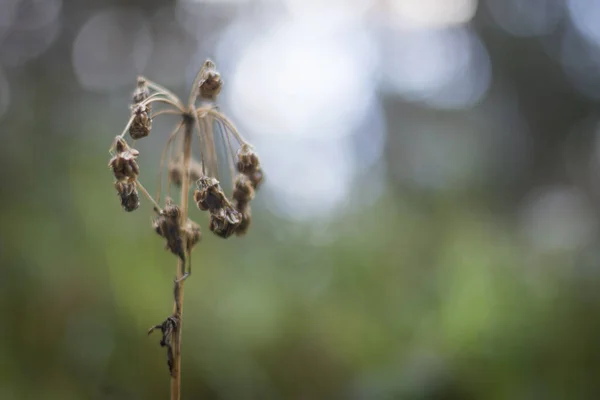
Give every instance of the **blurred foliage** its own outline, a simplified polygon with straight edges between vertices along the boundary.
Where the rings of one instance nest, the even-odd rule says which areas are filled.
[[[576,250],[535,251],[523,240],[515,217],[521,196],[537,184],[566,180],[558,160],[566,129],[597,105],[570,92],[563,95],[566,84],[545,61],[538,44],[481,29],[495,66],[517,82],[534,145],[531,168],[513,181],[439,192],[405,190],[390,177],[380,195],[368,205],[350,205],[328,220],[290,221],[270,211],[265,202],[266,193],[260,192],[250,235],[225,241],[207,233],[193,254],[194,272],[185,287],[183,335],[183,399],[594,399],[600,397],[600,346],[600,278],[598,242]],[[127,215],[120,209],[106,165],[108,144],[127,114],[114,112],[121,100],[80,91],[65,63],[72,34],[67,30],[51,51],[23,68],[8,71],[14,90],[10,111],[1,119],[0,174],[2,181],[0,208],[0,399],[165,399],[168,395],[168,375],[164,350],[158,347],[159,336],[146,337],[146,329],[170,314],[175,261],[150,227],[150,206],[144,202],[139,211]],[[412,109],[393,98],[383,99],[392,131],[399,117]],[[65,1],[65,19],[77,14],[78,7]],[[363,182],[357,178],[352,192],[363,197]],[[388,152],[382,164],[393,165],[395,154]],[[207,227],[205,216],[195,209],[194,217]],[[147,148],[148,159],[159,150]],[[422,118],[439,118],[433,111]],[[476,24],[486,19],[478,14]]]

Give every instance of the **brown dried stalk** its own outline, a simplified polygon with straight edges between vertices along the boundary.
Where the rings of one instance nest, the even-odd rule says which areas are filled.
[[[166,249],[178,257],[175,283],[173,313],[161,323],[151,328],[149,334],[159,328],[163,334],[159,345],[167,348],[167,362],[171,377],[171,400],[179,400],[181,383],[181,344],[184,280],[191,275],[191,251],[201,238],[200,226],[189,218],[189,196],[191,180],[196,181],[197,188],[194,193],[194,199],[199,208],[210,213],[210,230],[219,237],[227,238],[234,234],[239,236],[245,234],[250,223],[250,202],[263,178],[259,160],[249,143],[244,140],[230,120],[216,108],[215,102],[221,90],[223,82],[212,61],[207,59],[197,75],[191,90],[187,106],[167,89],[143,77],[139,77],[132,97],[131,116],[122,133],[116,137],[110,150],[112,157],[109,164],[116,179],[115,186],[124,210],[130,212],[139,207],[138,189],[151,202],[157,215],[152,224],[155,231],[166,240]],[[140,153],[126,142],[125,136],[128,132],[134,141],[151,135],[153,117],[164,114],[178,115],[181,119],[168,136],[162,152],[156,200],[139,181],[140,170],[136,160]],[[218,182],[218,155],[215,149],[215,136],[218,132],[222,134],[227,147],[227,158],[234,183],[231,202]],[[166,161],[168,170],[167,191],[163,206],[161,206],[162,174]],[[170,188],[174,184],[181,187],[179,206],[170,199]],[[193,159],[193,136],[198,138],[200,162]],[[240,146],[235,154],[230,134]],[[153,111],[153,107],[161,105],[167,108]],[[223,129],[217,130],[212,129],[216,122]],[[199,107],[196,103],[199,97],[203,101]],[[182,142],[180,147],[175,146],[180,137]],[[238,176],[233,178],[233,171],[237,168]]]

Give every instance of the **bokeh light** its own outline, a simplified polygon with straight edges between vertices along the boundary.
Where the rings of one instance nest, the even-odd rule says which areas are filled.
[[[94,15],[82,26],[75,39],[73,46],[73,66],[80,84],[87,89],[107,92],[131,83],[131,77],[142,72],[148,61],[153,47],[153,41],[148,23],[141,10],[124,8],[115,8],[102,11]]]
[[[415,30],[394,32],[386,39],[385,54],[385,66],[386,76],[394,89],[407,100],[427,104],[433,107],[452,109],[469,107],[478,103],[485,94],[491,83],[491,66],[487,52],[477,37],[467,29],[461,28],[439,30]]]
[[[521,37],[548,35],[555,31],[563,19],[565,6],[564,0],[507,0],[500,2],[492,0],[487,0],[486,4],[494,19],[497,24],[510,34]]]

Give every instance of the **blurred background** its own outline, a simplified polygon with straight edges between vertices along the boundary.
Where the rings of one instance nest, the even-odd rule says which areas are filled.
[[[600,399],[600,113],[600,2],[592,0],[302,0],[227,1],[191,0],[0,0],[0,399],[168,399],[169,377],[159,336],[146,337],[146,329],[171,313],[175,259],[150,227],[151,207],[146,200],[135,214],[122,211],[113,187],[107,149],[128,120],[130,97],[140,73],[186,97],[192,81],[205,58],[214,59],[225,81],[219,104],[260,153],[267,180],[253,204],[253,224],[247,237],[221,240],[208,232],[206,215],[194,209],[191,216],[202,224],[205,237],[194,253],[194,274],[186,284],[183,333],[183,399]],[[138,142],[142,182],[154,191],[160,152],[173,121],[167,116],[156,118],[150,138]]]

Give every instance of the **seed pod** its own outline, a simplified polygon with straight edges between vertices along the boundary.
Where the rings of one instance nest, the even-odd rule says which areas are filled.
[[[241,214],[233,208],[228,206],[215,211],[216,212],[211,212],[209,228],[213,233],[222,238],[227,238],[235,232],[241,221]]]
[[[237,151],[237,161],[236,165],[239,172],[250,176],[260,168],[260,162],[258,157],[249,145],[245,144]]]
[[[198,179],[197,184],[198,188],[194,193],[194,199],[197,205],[200,210],[209,210],[212,212],[223,208],[228,202],[223,191],[220,186],[219,181],[215,178],[203,176],[202,178]]]
[[[122,138],[117,138],[115,146],[116,152],[117,154],[110,160],[108,166],[112,169],[116,179],[121,182],[134,182],[137,178],[140,172],[136,159],[139,154],[137,150],[130,148]]]
[[[200,241],[202,234],[201,236],[200,226],[196,223],[188,219],[186,226],[184,230],[186,237],[186,247],[187,251],[191,251],[194,246]]]
[[[222,88],[223,82],[219,72],[215,69],[215,64],[210,61],[204,62],[207,68],[202,79],[200,80],[199,85],[199,93],[201,98],[208,100],[215,100]]]
[[[254,195],[254,190],[253,185],[250,179],[246,175],[240,174],[235,179],[233,194],[233,197],[240,205],[249,203],[253,199]]]
[[[241,221],[237,228],[235,232],[237,236],[242,236],[246,234],[248,230],[251,223],[251,209],[249,205],[247,203],[245,207],[238,208],[239,213],[240,211],[241,217]]]
[[[165,198],[165,208],[163,212],[167,217],[178,220],[180,218],[181,214],[180,208],[176,205],[175,205],[170,197]]]
[[[256,190],[260,187],[264,179],[264,175],[261,167],[257,167],[259,168],[248,176],[251,182],[253,188]]]
[[[121,204],[124,210],[128,212],[134,211],[138,208],[140,203],[135,181],[131,183],[120,182],[115,182],[115,187],[117,191],[120,198]]]
[[[122,137],[118,136],[115,139],[114,145],[116,153],[119,154],[129,150],[129,147],[126,142]]]
[[[174,161],[169,164],[168,168],[170,180],[177,186],[181,186],[183,179],[183,163],[180,161]],[[189,178],[190,182],[196,182],[203,176],[202,171],[201,165],[192,159],[190,163],[190,167]]]
[[[148,113],[149,111],[147,106],[141,105],[136,105],[133,110],[134,118],[131,125],[129,129],[129,133],[131,137],[135,140],[140,139],[149,135],[152,125],[152,120],[149,118]]]
[[[134,106],[136,106],[140,103],[147,99],[150,95],[150,91],[145,78],[141,77],[137,77],[137,86],[132,95],[132,101]],[[151,105],[147,105],[146,109],[149,114],[151,111]]]
[[[177,255],[181,260],[185,262],[185,256],[182,237],[180,233],[180,209],[168,201],[165,209],[161,211],[159,215],[153,222],[153,227],[156,233],[167,240],[166,249],[170,250],[173,254]]]

